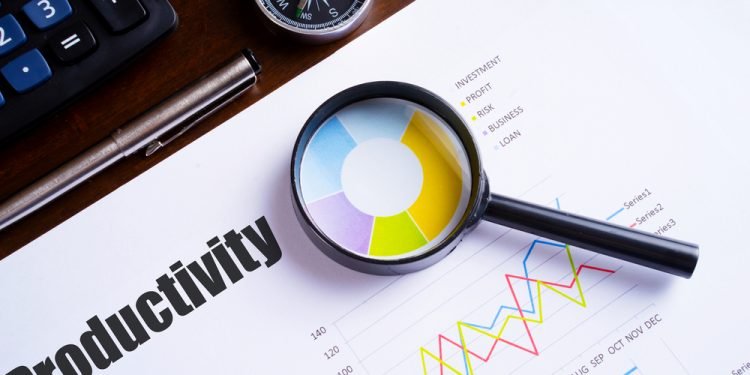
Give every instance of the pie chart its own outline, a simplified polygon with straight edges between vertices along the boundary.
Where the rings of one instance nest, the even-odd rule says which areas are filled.
[[[433,246],[446,238],[460,221],[467,207],[471,188],[468,158],[455,132],[430,111],[413,103],[398,99],[385,98],[366,100],[347,106],[325,121],[311,138],[303,154],[300,170],[300,184],[303,202],[313,222],[325,236],[345,250],[367,257],[392,259],[414,255]]]

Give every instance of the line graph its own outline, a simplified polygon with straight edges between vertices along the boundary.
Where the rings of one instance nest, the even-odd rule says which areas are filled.
[[[505,279],[513,299],[514,305],[501,305],[497,310],[490,324],[486,325],[461,321],[456,323],[459,340],[452,339],[442,333],[438,335],[438,354],[434,353],[423,346],[419,350],[423,374],[428,374],[428,358],[438,362],[441,375],[445,375],[445,368],[454,374],[474,374],[474,367],[472,363],[472,357],[482,362],[488,362],[499,342],[533,355],[539,355],[539,350],[529,327],[529,323],[542,324],[544,320],[542,298],[542,287],[547,289],[575,304],[584,308],[587,306],[579,276],[584,269],[592,271],[614,274],[614,270],[591,266],[583,264],[576,267],[569,246],[564,244],[544,240],[536,238],[530,245],[523,260],[523,275],[506,274]],[[529,277],[528,259],[539,245],[545,245],[565,251],[566,258],[571,268],[572,278],[568,284],[548,280],[543,280]],[[465,335],[468,330],[493,340],[492,345],[484,356],[469,348]],[[522,323],[529,345],[525,346],[521,343],[502,337],[512,319]],[[447,362],[444,351],[444,344],[453,346],[461,351],[463,362],[463,372]],[[513,280],[525,282],[526,289],[531,307],[525,310],[519,300],[514,285]],[[497,325],[504,311],[514,312],[518,315],[507,314],[496,334],[492,331]],[[563,292],[559,289],[571,289],[575,287],[578,296],[574,297]],[[536,305],[534,301],[532,283],[535,284],[537,299]],[[605,220],[610,220],[623,210],[619,210]],[[559,198],[555,198],[555,206],[560,209]]]
[[[544,323],[542,304],[542,287],[547,288],[566,299],[582,307],[587,307],[581,284],[578,277],[584,269],[614,274],[614,270],[584,265],[575,266],[569,246],[541,240],[535,240],[530,247],[524,259],[524,276],[506,274],[505,277],[514,300],[514,306],[501,305],[491,323],[487,326],[465,322],[458,322],[457,326],[460,339],[460,343],[453,340],[442,334],[438,335],[438,343],[439,351],[437,355],[423,347],[419,348],[424,374],[427,374],[428,367],[426,357],[430,357],[440,363],[441,374],[445,374],[443,369],[448,368],[453,374],[474,374],[471,357],[474,357],[484,362],[488,362],[499,341],[506,344],[537,356],[539,352],[527,323]],[[563,248],[572,268],[573,277],[570,283],[566,284],[536,279],[528,277],[528,269],[526,263],[534,248],[540,243]],[[471,330],[495,340],[488,353],[483,356],[471,350],[465,340],[464,329]],[[531,344],[530,348],[502,337],[508,324],[512,320],[518,320],[522,322]],[[463,373],[445,361],[443,351],[443,342],[453,345],[463,351],[464,369]],[[522,309],[512,282],[513,279],[526,282],[527,288],[532,304],[532,309]],[[493,334],[490,330],[497,324],[503,310],[516,311],[519,315],[507,315],[497,334]],[[557,288],[572,289],[575,285],[580,300],[562,292]],[[532,290],[531,283],[536,284],[537,304],[533,304]],[[523,314],[537,314],[536,306],[538,306],[538,318],[529,317]]]

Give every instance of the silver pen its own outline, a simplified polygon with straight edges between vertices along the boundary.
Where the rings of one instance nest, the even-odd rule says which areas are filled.
[[[0,205],[0,231],[58,197],[87,179],[116,162],[141,150],[145,150],[145,155],[149,156],[174,140],[207,116],[211,114],[254,85],[261,70],[260,65],[250,50],[244,49],[236,56],[203,77],[191,83],[160,103],[130,121],[105,139],[12,196]]]

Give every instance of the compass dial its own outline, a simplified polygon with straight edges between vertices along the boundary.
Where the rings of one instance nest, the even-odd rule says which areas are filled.
[[[354,30],[362,22],[372,0],[255,0],[258,4],[262,11],[275,27],[283,29],[285,33],[294,36],[302,36],[303,40],[314,42],[324,42],[340,38]]]

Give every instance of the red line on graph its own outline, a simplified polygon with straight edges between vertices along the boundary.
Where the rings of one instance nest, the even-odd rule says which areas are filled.
[[[528,337],[531,343],[531,348],[524,347],[517,343],[512,342],[502,338],[497,338],[486,356],[481,356],[470,349],[466,347],[467,353],[484,362],[488,362],[498,343],[501,342],[534,355],[539,355],[539,353],[527,322],[523,315],[523,311],[516,295],[515,290],[510,279],[527,280],[531,282],[541,282],[545,284],[562,288],[570,289],[575,285],[576,277],[572,278],[569,284],[564,284],[524,277],[518,275],[506,274],[506,279],[514,301],[516,308],[519,313],[525,328]],[[463,351],[465,347],[442,334],[438,334],[439,359],[444,362],[442,341],[446,341]],[[596,271],[611,273],[616,271],[583,264],[577,268],[576,275],[580,275],[584,268]],[[440,368],[440,374],[444,375],[444,366],[441,361]]]
[[[632,224],[628,227],[632,228],[636,226],[637,224],[638,223],[634,223]]]

